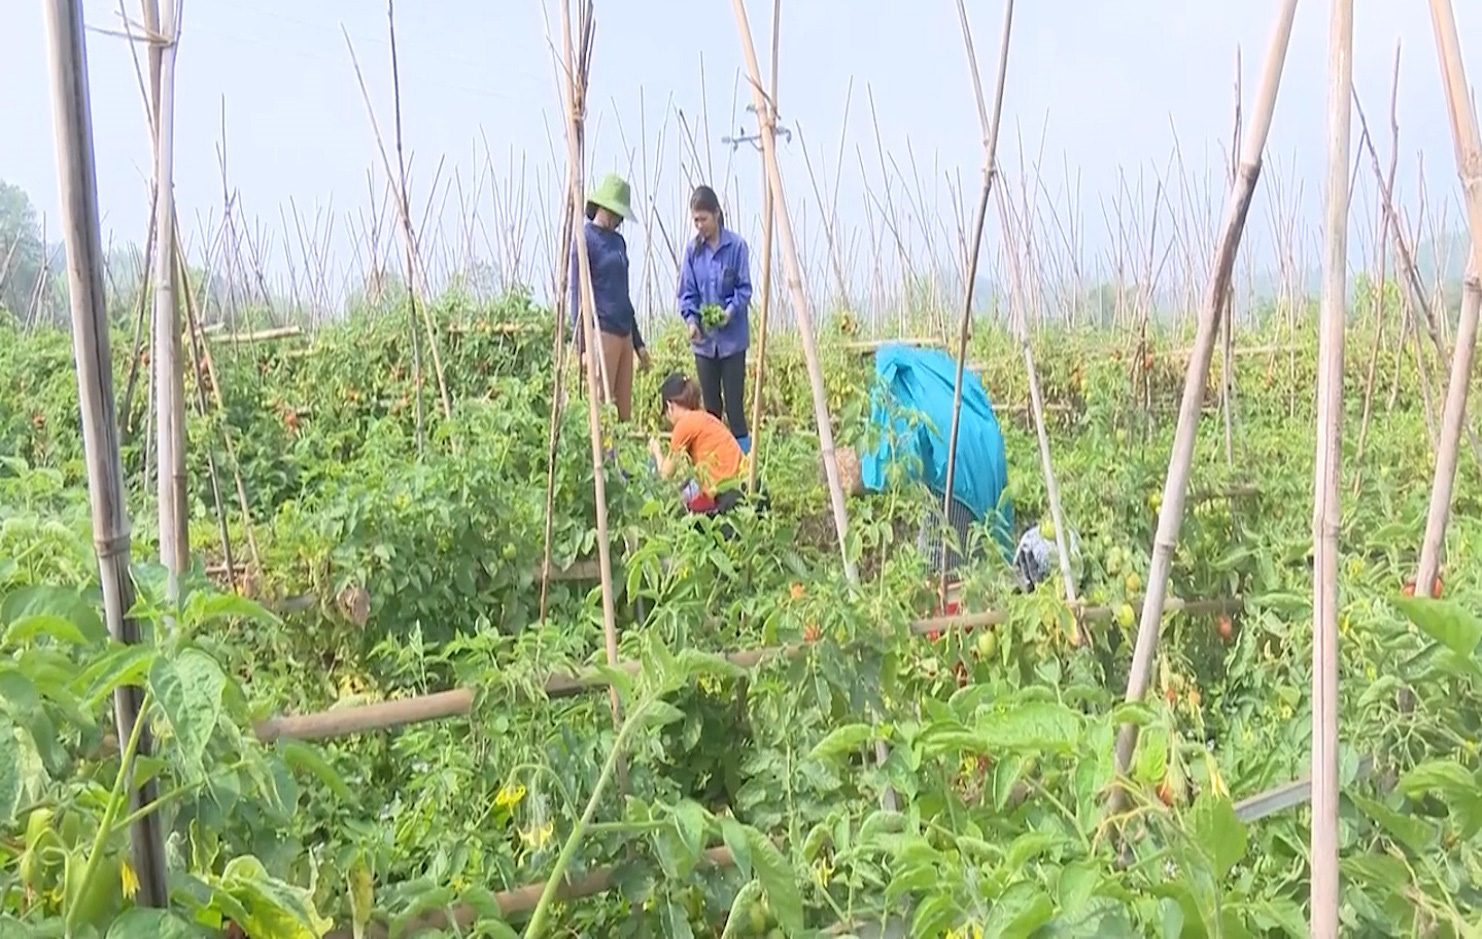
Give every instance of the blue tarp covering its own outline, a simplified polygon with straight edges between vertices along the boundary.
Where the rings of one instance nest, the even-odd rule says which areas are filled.
[[[880,348],[876,355],[876,385],[872,395],[871,421],[881,438],[875,451],[861,456],[861,477],[866,487],[877,492],[887,487],[892,469],[911,479],[921,480],[939,497],[944,494],[956,374],[956,361],[942,351],[891,345]],[[996,539],[1006,551],[1012,550],[1013,511],[1007,495],[1008,476],[1003,436],[985,389],[978,375],[965,370],[962,407],[953,494],[981,522],[997,511],[992,528]]]

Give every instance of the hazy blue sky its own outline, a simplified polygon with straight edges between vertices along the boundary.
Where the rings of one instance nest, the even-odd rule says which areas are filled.
[[[1175,127],[1192,171],[1219,170],[1230,123],[1235,49],[1243,48],[1249,99],[1277,4],[1272,0],[1023,0],[1016,10],[1002,155],[1012,170],[1017,161],[1016,126],[1031,150],[1043,145],[1050,189],[1078,173],[1086,235],[1093,247],[1106,241],[1099,200],[1113,196],[1119,173],[1166,167]],[[293,198],[302,211],[330,203],[343,212],[367,202],[366,170],[379,159],[340,27],[348,31],[389,134],[390,80],[385,3],[362,0],[188,0],[178,67],[176,178],[182,218],[203,217],[222,203],[216,155],[224,100],[231,176],[248,211],[277,221],[278,207]],[[883,144],[909,178],[908,144],[933,202],[954,231],[947,175],[976,188],[982,147],[953,0],[783,0],[780,96],[784,122],[802,126],[815,167],[834,165],[850,80],[854,80],[840,208],[844,226],[863,222],[860,145],[868,172],[879,181],[868,95],[872,94]],[[423,193],[440,156],[470,184],[486,138],[501,174],[511,152],[541,167],[543,190],[555,188],[549,154],[564,147],[549,35],[558,28],[554,5],[534,0],[402,0],[397,10],[405,134]],[[695,123],[707,103],[716,176],[731,158],[718,137],[750,120],[732,4],[598,0],[592,100],[593,172],[628,166],[617,122],[636,148],[642,100],[651,142],[670,102]],[[1427,7],[1421,0],[1370,0],[1358,4],[1354,77],[1372,121],[1382,122],[1396,40],[1403,42],[1400,88],[1402,191],[1413,196],[1417,151],[1424,151],[1433,198],[1459,191]],[[41,3],[7,2],[0,54],[0,177],[24,186],[47,216],[57,213],[56,178]],[[106,225],[120,237],[140,237],[147,215],[148,138],[132,58],[123,40],[90,32],[89,47],[100,190]],[[1301,2],[1268,157],[1294,185],[1300,181],[1309,215],[1314,217],[1323,179],[1328,2]],[[991,86],[1003,5],[977,0],[968,3],[985,83]],[[733,215],[744,232],[754,230],[757,157],[744,150],[734,157]],[[1482,72],[1482,0],[1454,0],[1472,79]],[[661,195],[677,208],[685,192],[676,119],[670,118]],[[795,138],[783,167],[791,203],[813,200]],[[771,3],[751,1],[752,24],[765,65]],[[118,7],[88,0],[89,25],[118,28]],[[702,101],[700,63],[703,54],[709,102]],[[1259,204],[1252,228],[1269,228]]]

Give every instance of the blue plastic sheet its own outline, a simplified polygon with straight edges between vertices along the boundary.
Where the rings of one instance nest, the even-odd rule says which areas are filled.
[[[871,421],[880,438],[874,452],[861,455],[861,477],[866,488],[883,491],[894,474],[922,482],[940,498],[945,492],[956,366],[955,360],[940,350],[887,345],[876,353],[876,383],[872,394]],[[986,391],[978,375],[965,370],[953,496],[980,521],[990,521],[993,535],[1005,552],[1012,552],[1013,509],[1007,494],[1008,474],[1002,433]]]

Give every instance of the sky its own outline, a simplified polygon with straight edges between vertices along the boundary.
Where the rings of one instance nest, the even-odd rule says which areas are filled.
[[[1102,251],[1112,239],[1101,209],[1141,173],[1149,203],[1154,172],[1166,172],[1176,137],[1190,175],[1222,174],[1230,131],[1236,51],[1243,53],[1246,99],[1251,99],[1278,3],[1273,0],[1031,0],[1016,6],[999,158],[1018,179],[1021,153],[1039,161],[1047,200],[1076,190],[1086,250]],[[199,234],[221,214],[223,187],[218,155],[224,121],[230,182],[245,212],[280,230],[281,211],[336,212],[348,219],[370,207],[366,172],[381,161],[345,38],[360,61],[383,134],[391,135],[391,87],[386,4],[364,0],[186,0],[177,69],[175,176],[180,216]],[[783,175],[795,225],[816,245],[820,218],[808,164],[837,195],[840,239],[849,231],[854,259],[884,197],[880,153],[914,184],[894,183],[890,199],[926,202],[927,227],[953,233],[981,178],[982,142],[956,7],[950,0],[783,0],[779,97],[783,124],[802,132],[782,147]],[[761,158],[747,147],[733,152],[720,138],[754,126],[732,4],[597,0],[590,114],[590,174],[632,170],[640,197],[662,205],[669,242],[681,236],[688,180],[714,174],[735,226],[755,239]],[[427,201],[435,168],[471,192],[489,154],[496,178],[524,178],[533,213],[548,215],[564,174],[564,127],[551,39],[560,29],[556,4],[542,0],[401,0],[396,9],[403,131],[413,170],[414,206]],[[1419,0],[1358,2],[1353,70],[1357,92],[1382,141],[1393,60],[1399,41],[1400,195],[1414,200],[1421,152],[1431,201],[1454,202],[1460,190],[1427,6]],[[126,41],[94,30],[87,35],[99,184],[105,231],[120,239],[142,239],[148,212],[149,141],[135,65]],[[40,2],[9,0],[0,45],[0,178],[21,185],[48,219],[58,214],[46,39]],[[1300,3],[1266,159],[1315,235],[1324,177],[1329,3]],[[970,0],[968,10],[987,93],[991,95],[1004,7],[994,0]],[[1473,81],[1482,66],[1482,0],[1452,0]],[[752,0],[747,6],[763,67],[767,69],[771,2]],[[118,30],[119,6],[85,0],[90,27]],[[353,226],[344,222],[326,239],[341,264],[353,249]],[[1271,187],[1265,185],[1252,212],[1252,233],[1269,228]],[[1373,211],[1355,200],[1356,227],[1372,228]],[[693,149],[683,142],[679,114],[696,137]],[[486,213],[511,215],[497,206],[485,185]],[[514,236],[535,251],[534,236],[522,227]]]

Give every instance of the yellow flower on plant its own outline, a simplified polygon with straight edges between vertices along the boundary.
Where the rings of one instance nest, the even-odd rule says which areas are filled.
[[[552,841],[554,829],[553,822],[546,822],[545,824],[520,830],[519,835],[525,845],[535,850],[541,850]]]
[[[130,863],[126,860],[122,860],[120,866],[120,879],[124,896],[129,899],[133,899],[138,891],[139,883],[137,876]]]
[[[821,887],[827,887],[831,881],[834,868],[830,861],[827,857],[820,857],[812,864],[812,872],[815,882]]]
[[[524,798],[527,792],[526,787],[519,783],[510,784],[506,783],[497,793],[495,799],[496,806],[507,809],[511,809],[518,805]]]
[[[983,931],[982,927],[976,924],[953,929],[948,931],[947,935],[947,939],[982,939],[983,935]]]

